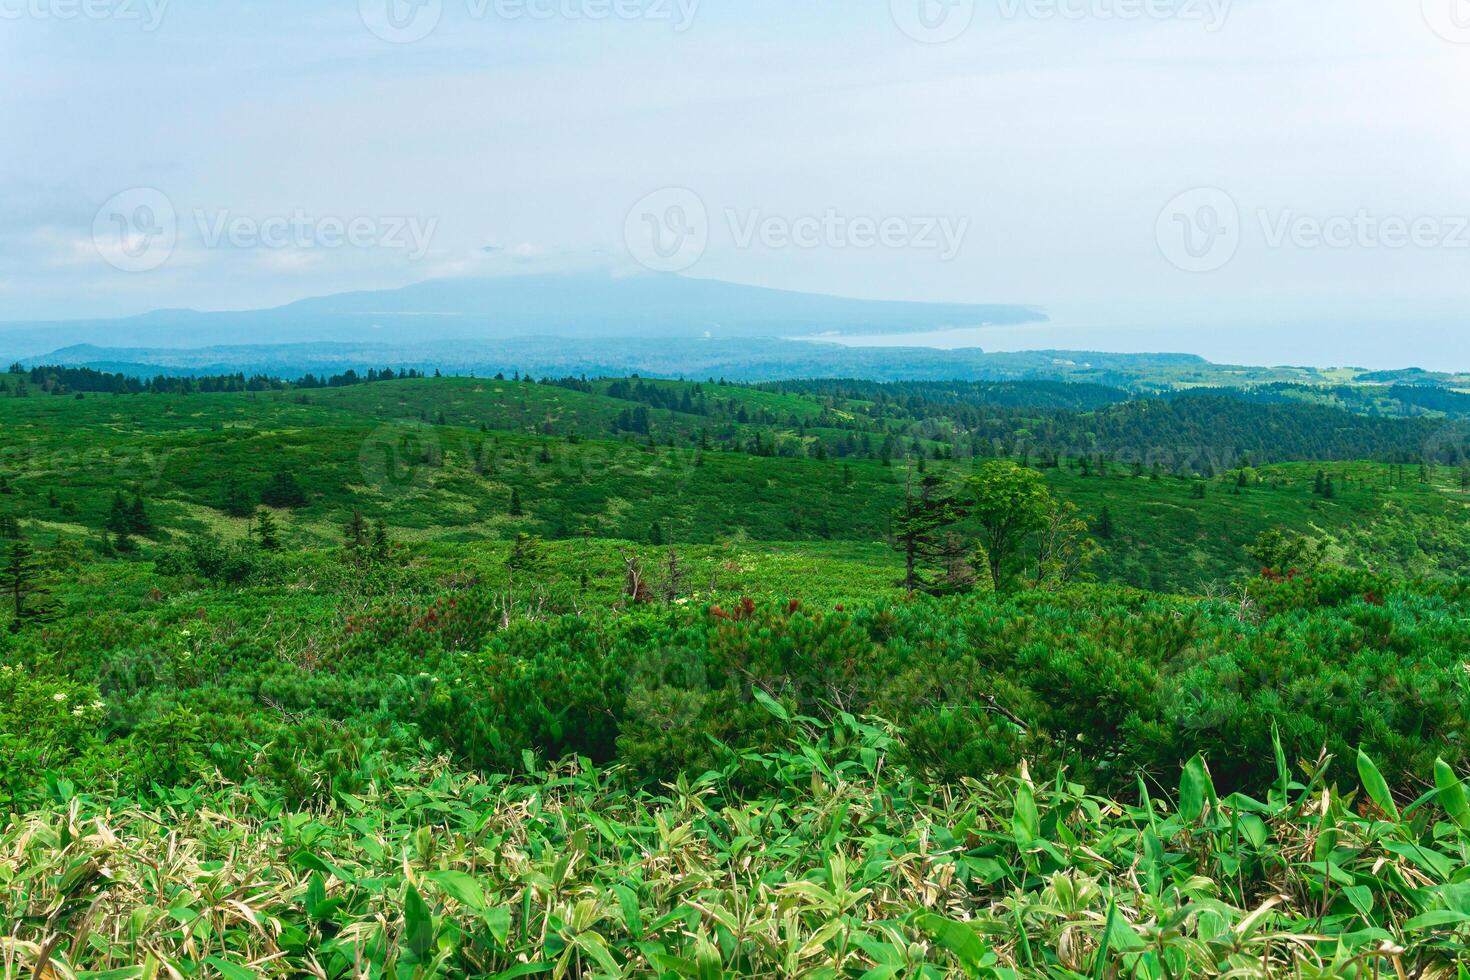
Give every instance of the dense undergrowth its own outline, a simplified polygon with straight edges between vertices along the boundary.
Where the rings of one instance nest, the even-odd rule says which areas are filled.
[[[892,761],[893,737],[878,726],[840,715],[830,727],[805,719],[798,743],[741,755],[724,768],[659,788],[628,791],[620,775],[576,763],[513,777],[465,777],[442,763],[389,771],[308,811],[282,806],[263,787],[210,784],[170,791],[149,808],[128,807],[58,788],[54,799],[0,832],[0,959],[6,976],[426,976],[909,977],[1452,976],[1465,974],[1470,916],[1470,815],[1463,785],[1441,763],[1435,788],[1401,810],[1367,755],[1355,760],[1362,786],[1328,789],[1323,759],[1294,777],[1279,750],[1276,777],[1261,796],[1220,795],[1202,758],[1190,760],[1170,797],[1145,790],[1129,805],[1093,795],[1071,780],[1028,773],[939,787]]]
[[[655,780],[723,765],[732,753],[783,746],[795,730],[766,709],[769,701],[793,715],[874,714],[890,720],[902,738],[904,763],[944,781],[1010,771],[1022,762],[1069,772],[1101,790],[1131,792],[1137,774],[1166,781],[1195,753],[1207,753],[1222,786],[1255,793],[1272,778],[1268,737],[1274,723],[1292,758],[1347,757],[1361,745],[1375,756],[1399,792],[1411,794],[1437,757],[1463,766],[1470,727],[1470,598],[1461,585],[1402,582],[1339,569],[1278,581],[1260,578],[1235,594],[1204,600],[1081,584],[1062,591],[906,599],[856,558],[800,559],[789,580],[827,578],[828,591],[744,593],[765,569],[779,580],[781,557],[753,558],[747,573],[734,552],[696,553],[679,566],[686,584],[676,600],[628,604],[621,573],[631,552],[587,547],[554,571],[526,572],[514,586],[503,569],[469,561],[473,545],[371,571],[338,561],[278,559],[279,584],[232,587],[147,572],[109,580],[109,565],[78,572],[87,598],[60,621],[2,640],[0,732],[8,750],[0,770],[0,796],[15,808],[38,797],[47,773],[130,797],[214,771],[266,783],[300,804],[350,789],[360,760],[375,752],[410,761],[427,749],[480,772],[518,769],[528,753],[549,761],[576,754]],[[661,553],[646,552],[651,582]]]

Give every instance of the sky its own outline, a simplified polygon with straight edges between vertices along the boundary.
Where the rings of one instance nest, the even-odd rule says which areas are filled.
[[[617,275],[647,268],[782,288],[873,298],[1041,305],[1065,325],[1069,346],[1184,350],[1244,363],[1319,363],[1470,368],[1464,335],[1470,298],[1470,133],[1463,102],[1470,85],[1470,0],[314,0],[0,0],[0,321],[121,316],[158,308],[251,309],[344,290],[394,287],[432,277],[611,268]]]

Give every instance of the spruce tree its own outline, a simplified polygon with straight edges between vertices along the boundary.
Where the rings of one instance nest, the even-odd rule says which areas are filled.
[[[946,532],[964,516],[964,507],[947,491],[940,476],[930,474],[923,477],[916,491],[911,476],[904,503],[893,514],[894,548],[904,554],[905,568],[904,578],[897,584],[911,594],[917,591],[936,594],[946,591],[944,583],[954,578],[946,573],[955,556],[950,552],[954,546]]]
[[[280,549],[277,524],[271,512],[265,508],[259,508],[256,517],[256,533],[261,550],[276,551]]]
[[[141,494],[136,494],[128,512],[128,522],[131,533],[142,536],[151,536],[154,532],[155,528],[150,516],[147,512],[145,504]]]
[[[48,591],[40,582],[42,566],[30,544],[21,537],[11,542],[6,563],[0,574],[0,585],[3,589],[12,618],[9,628],[12,633],[18,633],[28,625],[47,622],[55,617],[57,611]]]
[[[390,558],[392,547],[385,522],[379,518],[374,526],[371,548],[373,560],[384,561]]]
[[[118,536],[124,536],[132,533],[132,515],[128,504],[121,491],[117,491],[114,496],[105,526],[107,530]]]
[[[369,530],[368,525],[360,510],[354,509],[351,517],[345,528],[344,535],[344,547],[355,557],[363,556],[369,542]]]

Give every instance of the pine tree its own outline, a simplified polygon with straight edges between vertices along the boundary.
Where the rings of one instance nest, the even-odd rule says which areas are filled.
[[[114,496],[105,526],[107,530],[118,536],[124,536],[130,534],[132,530],[132,517],[129,506],[121,491],[117,491]]]
[[[3,588],[12,617],[9,628],[12,633],[19,633],[26,625],[44,623],[54,618],[57,611],[48,591],[39,583],[42,567],[32,547],[21,537],[11,543],[6,564],[0,572],[0,584]]]
[[[280,549],[280,544],[278,536],[278,527],[272,514],[267,508],[260,508],[256,515],[256,527],[255,531],[260,549],[268,551],[276,551]]]
[[[151,536],[155,529],[151,518],[147,512],[145,504],[141,494],[136,494],[128,512],[129,529],[131,533],[142,536]]]
[[[371,546],[371,553],[374,560],[379,561],[386,561],[391,555],[392,547],[385,522],[380,519],[375,522]]]
[[[955,546],[948,538],[947,531],[964,516],[964,509],[946,490],[942,479],[936,475],[925,475],[919,484],[916,495],[912,475],[908,484],[905,501],[893,514],[894,549],[904,553],[905,577],[897,584],[911,594],[918,591],[936,594],[945,591],[944,583],[955,579],[948,571],[955,556],[949,553]]]
[[[515,517],[523,516],[524,512],[519,492],[517,488],[513,488],[511,495],[509,507],[509,515]]]
[[[506,564],[513,588],[518,576],[532,577],[541,571],[546,563],[541,541],[539,537],[519,532],[514,540]]]
[[[1097,537],[1103,540],[1111,540],[1115,532],[1113,518],[1110,508],[1105,505],[1100,515],[1096,528]]]
[[[355,557],[364,556],[369,542],[369,532],[368,525],[360,510],[354,509],[351,518],[344,529],[344,547]]]

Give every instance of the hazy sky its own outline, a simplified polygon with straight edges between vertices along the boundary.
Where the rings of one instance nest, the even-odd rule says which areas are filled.
[[[1255,360],[1470,364],[1463,331],[1470,292],[1470,124],[1470,2],[1461,0],[806,0],[0,0],[0,320],[122,315],[159,307],[240,308],[458,273],[646,263],[699,276],[867,297],[1041,304],[1082,327],[1150,328],[1150,346]]]

